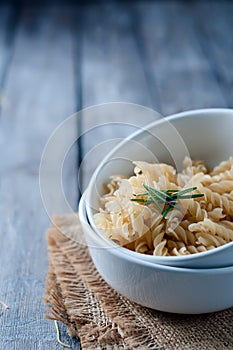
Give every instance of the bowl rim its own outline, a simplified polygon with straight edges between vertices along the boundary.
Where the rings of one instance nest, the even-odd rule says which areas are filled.
[[[189,118],[198,115],[202,114],[210,116],[215,113],[219,113],[222,115],[227,115],[232,114],[233,118],[233,109],[229,108],[205,108],[201,109],[197,109],[189,110],[173,114],[163,118],[154,121],[135,131],[125,138],[106,155],[102,160],[96,169],[91,177],[89,184],[85,192],[85,198],[87,198],[87,203],[91,203],[91,189],[94,185],[96,177],[103,166],[116,151],[125,145],[128,141],[133,139],[142,134],[150,129],[166,122],[184,118]],[[207,257],[212,254],[212,250],[207,250],[209,251],[200,252],[196,254],[181,256],[170,256],[166,257],[154,256],[148,256],[146,262],[150,263],[149,259],[150,260],[154,260],[153,265],[157,262],[162,265],[162,261],[173,262],[187,262],[196,260],[200,257]],[[98,228],[94,225],[92,209],[90,205],[86,205],[86,214],[91,224],[91,228],[95,234],[102,239],[104,238]],[[116,244],[110,240],[105,240],[109,244],[109,248],[119,248],[127,252],[128,250],[127,248],[121,247]],[[215,248],[219,252],[227,247],[233,246],[233,242],[230,242],[225,245],[220,246]],[[137,259],[141,253],[130,251]],[[228,268],[226,267],[220,267],[223,268]]]
[[[184,118],[188,117],[189,118],[196,115],[201,114],[210,115],[217,112],[223,114],[232,114],[232,118],[233,116],[233,108],[205,108],[201,109],[196,109],[180,112],[166,116],[160,119],[156,119],[156,120],[144,126],[141,126],[140,129],[135,131],[120,141],[118,145],[116,146],[109,152],[107,154],[102,160],[95,170],[91,177],[88,187],[92,187],[90,186],[93,185],[94,179],[97,174],[104,164],[111,156],[113,154],[126,143],[151,128],[158,125],[165,123],[166,121],[170,121]]]

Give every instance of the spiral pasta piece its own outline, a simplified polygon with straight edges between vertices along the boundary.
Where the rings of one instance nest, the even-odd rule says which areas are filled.
[[[220,163],[220,164],[213,168],[212,172],[209,174],[212,176],[217,175],[231,169],[231,168],[233,165],[233,157],[230,157],[229,159]]]
[[[231,217],[233,214],[233,201],[228,199],[227,197],[223,196],[216,192],[211,191],[211,189],[202,186],[198,189],[200,192],[205,194],[205,198],[207,203],[210,203],[212,208],[217,207],[218,207],[222,208],[225,212],[225,213],[230,215]]]
[[[212,235],[213,236],[217,236],[224,239],[226,243],[227,242],[233,241],[233,231],[221,223],[217,223],[205,217],[204,221],[189,225],[189,230],[192,232],[207,233]]]
[[[166,246],[167,241],[168,240],[164,239],[164,233],[162,232],[156,236],[153,241],[154,248],[153,253],[153,255],[160,256],[168,255],[167,254],[168,249],[164,247]]]
[[[233,191],[233,181],[231,180],[222,180],[222,181],[210,184],[209,188],[213,191],[218,193],[221,194],[222,194]]]
[[[186,201],[188,202],[187,211],[187,215],[192,217],[196,219],[198,221],[202,221],[207,215],[207,214],[206,210],[202,208],[200,202],[191,200]]]

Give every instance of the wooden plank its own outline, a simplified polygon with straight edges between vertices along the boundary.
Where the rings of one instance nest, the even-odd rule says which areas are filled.
[[[7,101],[2,91],[4,86],[5,80],[10,63],[12,55],[13,49],[13,43],[15,36],[15,32],[17,27],[19,15],[13,7],[9,5],[5,5],[1,4],[0,7],[0,108],[7,108]]]
[[[196,21],[199,31],[199,35],[201,46],[205,56],[209,60],[217,80],[218,80],[221,90],[225,98],[227,106],[233,108],[233,91],[232,87],[233,75],[232,65],[233,57],[233,38],[231,34],[233,29],[233,6],[232,2],[221,1],[223,2],[217,2],[209,3],[207,2],[195,4],[195,15]]]
[[[133,19],[132,14],[124,5],[114,4],[99,4],[95,6],[89,6],[85,8],[83,20],[85,24],[83,38],[83,64],[82,68],[83,86],[83,107],[85,107],[97,104],[115,101],[122,101],[142,104],[150,107],[152,104],[144,74],[144,68],[137,51],[136,43],[132,31],[132,23]]]
[[[1,254],[0,275],[0,299],[7,303],[11,309],[1,312],[0,321],[0,347],[10,349],[60,349],[56,341],[56,334],[53,322],[44,319],[45,311],[42,298],[44,291],[44,282],[47,269],[47,251],[44,232],[50,223],[41,201],[38,179],[39,164],[42,151],[49,136],[56,126],[65,118],[75,111],[75,98],[72,56],[72,40],[71,29],[73,17],[73,9],[32,6],[34,7],[24,9],[14,47],[14,54],[8,74],[4,92],[10,104],[8,109],[3,109],[1,116],[1,146],[4,152],[1,158],[0,217]],[[69,177],[65,177],[65,183],[72,187],[73,195],[72,201],[77,199],[77,192],[75,184],[77,151],[67,162]],[[70,342],[65,336],[64,326],[61,333],[64,341]],[[74,348],[80,348],[77,342]]]
[[[133,15],[129,7],[123,4],[105,3],[86,7],[83,18],[84,27],[83,32],[82,95],[82,105],[85,107],[108,102],[129,102],[151,107],[153,104],[147,82],[145,73],[145,69],[139,53],[133,30]],[[86,188],[91,174],[102,158],[119,140],[113,140],[106,143],[105,141],[126,136],[132,132],[137,124],[145,124],[155,119],[155,114],[148,112],[147,116],[141,114],[137,115],[136,109],[128,109],[115,105],[99,107],[92,110],[84,111],[82,115],[82,133],[86,135],[82,139],[83,155],[86,155],[82,168],[82,189]],[[124,125],[128,122],[132,127]],[[116,122],[116,124],[108,124]]]
[[[179,111],[195,108],[208,107],[220,107],[225,106],[225,101],[209,61],[203,53],[200,46],[197,28],[193,16],[193,5],[189,3],[171,2],[162,3],[160,2],[150,2],[145,7],[143,2],[136,6],[137,14],[137,35],[143,49],[147,58],[147,64],[159,91],[160,102],[161,106],[161,112],[166,115]]]
[[[82,72],[83,84],[83,105],[114,100],[130,100],[132,93],[132,100],[136,102],[151,106],[143,96],[152,96],[150,102],[154,108],[165,115],[188,109],[207,107],[226,107],[226,102],[210,62],[203,52],[199,40],[199,33],[197,25],[192,15],[194,8],[189,4],[166,2],[167,3],[155,2],[142,3],[126,7],[109,5],[88,8],[84,18],[85,25],[84,32],[83,55],[84,59]],[[90,126],[102,126],[87,133],[83,141],[83,153],[93,150],[86,158],[85,164],[83,164],[83,189],[87,186],[91,174],[105,153],[111,148],[114,143],[106,144],[100,144],[105,140],[120,136],[126,136],[130,129],[125,132],[112,126],[106,127],[106,121],[116,120],[117,116],[110,111],[105,113],[96,111],[96,114],[87,112],[83,115],[82,124],[84,133]],[[95,150],[94,145],[99,145]],[[142,72],[144,84],[142,84]]]

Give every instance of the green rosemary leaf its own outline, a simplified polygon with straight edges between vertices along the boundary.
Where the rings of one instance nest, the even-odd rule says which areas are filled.
[[[143,185],[146,189],[147,190],[149,195],[151,195],[151,194],[156,197],[160,200],[161,200],[166,202],[168,198],[171,199],[173,198],[168,194],[156,189],[151,187],[147,185]]]
[[[197,189],[197,187],[191,187],[193,188],[189,188],[182,190],[177,191],[177,195],[179,195],[179,196],[187,193]],[[173,197],[173,194],[172,195]]]
[[[169,193],[179,192],[179,190],[175,189],[171,189],[169,190],[161,190],[162,192]]]
[[[167,209],[162,212],[162,215],[164,219],[167,215],[173,208],[169,206]]]
[[[162,207],[159,202],[160,200],[163,204],[164,202],[164,198],[157,195],[155,193],[151,187],[146,185],[142,185],[147,189],[149,198],[151,198],[153,202],[158,208],[161,212],[163,211],[163,207]]]
[[[197,198],[205,196],[203,195],[205,194],[201,194],[197,193],[199,194],[184,195],[179,195],[178,193],[177,198],[182,199]]]
[[[180,206],[178,204],[181,199],[186,199],[203,197],[205,195],[199,193],[187,194],[192,191],[197,189],[197,187],[193,187],[182,190],[175,190],[171,189],[165,190],[158,190],[147,185],[143,183],[143,185],[147,192],[142,193],[134,195],[136,197],[141,196],[145,197],[146,196],[149,198],[133,198],[130,200],[147,205],[154,203],[162,215],[164,219],[170,211],[174,209],[180,210]]]
[[[143,196],[148,195],[148,192],[143,192],[145,193],[134,194],[134,196]]]
[[[155,198],[154,197],[154,200],[152,196],[153,202],[155,205],[156,205],[160,212],[164,211],[163,210],[163,206],[162,208],[161,206]]]
[[[177,204],[177,202],[172,201],[174,202],[168,202],[170,201],[166,202],[166,204],[173,208],[180,210],[180,208]]]

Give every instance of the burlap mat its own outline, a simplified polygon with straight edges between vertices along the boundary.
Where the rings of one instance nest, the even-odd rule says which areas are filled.
[[[82,231],[76,215],[55,217],[55,224],[71,238],[63,234],[54,226],[47,231],[47,238],[50,263],[46,281],[46,300],[50,313],[47,317],[66,323],[68,335],[80,338],[82,349],[152,349],[175,350],[218,350],[233,349],[233,308],[220,312],[209,314],[192,316],[171,314],[155,311],[138,305],[121,296],[105,283],[95,268],[85,245],[76,243],[72,238],[83,241]]]

